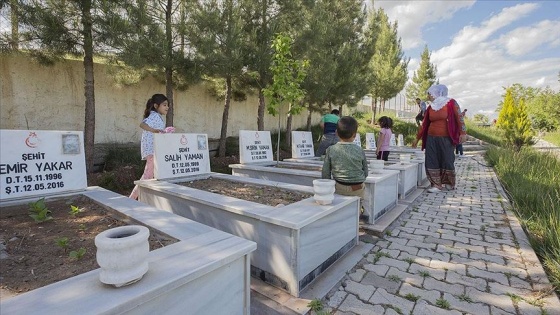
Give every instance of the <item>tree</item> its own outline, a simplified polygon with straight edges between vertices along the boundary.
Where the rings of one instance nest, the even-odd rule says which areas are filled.
[[[371,79],[370,92],[372,100],[372,124],[375,120],[377,109],[376,105],[378,100],[383,104],[383,110],[385,101],[395,96],[404,88],[407,78],[407,68],[409,59],[403,59],[404,53],[402,49],[401,40],[398,36],[398,25],[396,22],[391,24],[383,9],[381,8],[371,13],[370,20],[371,28],[379,30],[375,43],[374,53],[370,63],[370,71]]]
[[[293,41],[287,34],[278,34],[273,42],[272,46],[274,53],[270,68],[273,80],[272,83],[263,90],[266,97],[270,99],[266,110],[273,116],[280,115],[278,128],[277,161],[279,161],[280,127],[280,120],[281,116],[280,108],[284,102],[289,103],[289,109],[288,114],[298,114],[304,108],[297,103],[304,97],[304,92],[301,88],[301,84],[305,78],[305,70],[308,65],[308,61],[293,60],[291,50]],[[292,130],[286,130],[288,139]],[[290,139],[286,141],[290,144]]]
[[[414,74],[411,82],[407,85],[406,89],[407,103],[410,105],[415,105],[415,99],[418,98],[425,99],[427,94],[427,90],[436,82],[437,71],[437,67],[430,62],[431,53],[426,45],[421,55],[421,59],[420,64],[418,70]]]
[[[473,118],[474,121],[483,124],[487,124],[489,121],[489,117],[483,114],[475,114]]]
[[[84,141],[86,165],[87,172],[93,172],[95,122],[95,105],[93,57],[94,49],[102,46],[93,44],[99,39],[99,33],[94,26],[102,23],[102,16],[98,15],[99,2],[94,0],[72,1],[58,0],[44,1],[34,0],[32,1],[23,1],[18,4],[18,19],[22,26],[20,45],[26,49],[44,65],[48,65],[63,59],[68,54],[82,57],[84,68],[84,93],[85,97],[84,132]]]
[[[533,135],[531,128],[531,123],[528,117],[524,98],[519,100],[517,104],[514,99],[513,88],[508,88],[503,101],[503,105],[496,124],[497,127],[504,131],[504,135],[507,143],[513,146],[518,152],[524,144],[526,145],[531,143]]]
[[[213,0],[197,2],[191,7],[189,29],[189,37],[192,47],[196,52],[195,62],[203,68],[203,72],[208,76],[221,78],[225,86],[224,105],[218,154],[221,158],[225,156],[226,150],[227,129],[230,106],[233,90],[233,80],[243,75],[243,68],[247,61],[247,37],[243,29],[243,22],[240,15],[242,8],[239,1],[228,0],[222,1]]]
[[[200,75],[199,70],[192,61],[191,50],[186,49],[187,44],[185,40],[186,32],[185,22],[187,18],[185,11],[186,0],[116,0],[112,1],[102,1],[107,23],[102,24],[105,43],[112,49],[117,64],[152,74],[166,86],[166,94],[169,104],[169,110],[166,116],[166,126],[173,126],[173,88],[184,88],[198,80]]]

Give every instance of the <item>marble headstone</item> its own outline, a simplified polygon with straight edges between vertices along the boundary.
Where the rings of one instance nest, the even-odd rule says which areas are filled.
[[[292,131],[292,158],[307,158],[314,157],[314,150],[312,134],[311,132],[303,131]]]
[[[271,138],[270,131],[257,131],[239,130],[239,140],[240,162],[241,164],[245,164],[258,162],[273,161],[273,155]]]
[[[154,178],[159,179],[182,177],[189,175],[205,174],[210,172],[210,163],[208,145],[208,139],[206,134],[167,133],[165,134],[154,134]]]

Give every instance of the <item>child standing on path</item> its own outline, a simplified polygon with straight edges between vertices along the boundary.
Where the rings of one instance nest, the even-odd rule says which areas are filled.
[[[162,94],[154,94],[147,102],[144,114],[144,118],[139,127],[143,130],[141,140],[141,154],[142,160],[146,160],[146,165],[141,180],[148,179],[152,179],[154,176],[154,164],[153,160],[154,146],[154,133],[164,133],[165,123],[162,117],[166,115],[169,109],[168,100],[166,96]],[[135,186],[130,196],[129,197],[133,199],[138,199],[138,186]]]
[[[378,122],[381,127],[381,129],[377,143],[376,153],[377,155],[377,159],[380,160],[388,161],[389,152],[390,146],[390,141],[392,134],[392,119],[386,116],[383,116],[379,118]]]
[[[351,196],[359,196],[363,202],[364,196],[364,182],[368,174],[368,165],[365,154],[361,147],[353,143],[358,129],[358,123],[353,117],[345,116],[338,121],[336,132],[341,141],[327,148],[322,171],[322,179],[331,179],[331,177],[336,181],[335,190],[336,194]],[[368,216],[362,213],[359,219],[368,221]]]

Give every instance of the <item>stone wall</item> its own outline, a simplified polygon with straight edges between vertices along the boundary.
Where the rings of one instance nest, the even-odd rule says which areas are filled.
[[[67,60],[49,67],[40,65],[24,55],[0,55],[0,129],[61,130],[84,130],[84,76],[83,63],[78,60]],[[165,93],[165,86],[150,77],[133,86],[118,86],[107,72],[107,66],[103,64],[95,64],[96,144],[105,143],[139,143],[141,131],[139,127],[147,99],[154,93]],[[223,102],[210,95],[202,85],[196,85],[185,91],[175,91],[174,125],[180,132],[208,134],[209,138],[219,138],[220,134],[223,109]],[[255,94],[243,102],[232,101],[229,114],[228,136],[238,136],[238,130],[256,130],[258,98]],[[277,129],[279,119],[265,113],[265,129],[273,131]],[[306,126],[306,111],[294,117],[293,129]],[[320,114],[313,114],[313,123],[319,123]],[[281,128],[285,128],[286,119],[284,115]],[[286,107],[281,112],[287,112]]]

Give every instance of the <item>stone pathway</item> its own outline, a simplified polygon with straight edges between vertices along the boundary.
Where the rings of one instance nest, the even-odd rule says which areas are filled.
[[[398,221],[393,224],[383,238],[376,242],[372,250],[349,272],[340,285],[329,293],[322,303],[332,314],[407,314],[422,315],[445,314],[507,315],[511,314],[560,315],[560,301],[554,293],[548,280],[518,221],[510,210],[510,205],[500,184],[492,169],[485,166],[482,156],[475,154],[456,161],[458,179],[457,190],[430,194],[425,192],[412,203]]]

